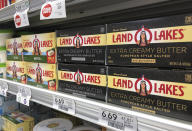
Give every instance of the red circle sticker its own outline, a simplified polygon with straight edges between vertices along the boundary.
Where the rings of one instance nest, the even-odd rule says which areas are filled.
[[[21,25],[21,17],[18,15],[16,15],[15,20],[16,25],[19,26]]]
[[[47,4],[47,6],[46,4],[42,10],[42,15],[45,17],[49,17],[51,15],[52,11],[52,6],[49,4]]]

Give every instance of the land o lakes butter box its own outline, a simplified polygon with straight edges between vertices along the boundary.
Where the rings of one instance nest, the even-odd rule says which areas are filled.
[[[192,47],[192,36],[191,38],[192,30],[192,14],[186,14],[184,15],[178,15],[166,17],[162,17],[151,19],[142,20],[134,21],[119,23],[109,24],[107,30],[108,34],[107,35],[107,65],[130,66],[138,66],[159,67],[163,67],[186,68],[192,68],[192,57],[191,53]]]
[[[131,109],[140,111],[147,112],[154,114],[159,114],[189,121],[192,121],[192,94],[191,96],[192,88],[192,71],[184,70],[170,70],[148,69],[133,68],[117,67],[109,67],[108,74],[108,102],[127,107],[131,108]]]
[[[105,60],[106,42],[106,26],[104,25],[100,25],[98,26],[88,27],[73,29],[60,30],[56,31],[57,33],[57,58],[59,63],[80,63],[99,64],[105,64]]]
[[[2,65],[0,63],[0,78],[2,78],[6,79],[6,63]],[[1,67],[2,66],[4,67]]]
[[[27,80],[28,81],[27,84],[42,88],[45,88],[51,90],[55,90],[53,91],[57,90],[57,77],[56,66],[57,68],[56,64],[39,63],[26,62],[26,66]]]
[[[8,80],[12,80],[17,82],[21,82],[21,83],[25,84],[27,83],[26,74],[26,63],[21,61],[7,61],[6,64],[6,76]]]
[[[6,63],[7,59],[6,54],[6,48],[4,47],[0,47],[0,78],[6,78]]]
[[[7,60],[18,61],[23,61],[23,49],[22,42],[21,38],[13,38],[11,39],[7,39],[6,42],[6,48],[7,56]]]
[[[67,64],[60,64],[59,62],[58,67],[58,79],[59,85],[58,90],[62,92],[70,93],[75,95],[85,97],[92,98],[105,101],[106,95],[107,78],[106,73],[106,68],[105,66],[87,65]]]
[[[31,35],[24,35],[20,38],[22,38],[23,45],[23,49],[24,61],[31,62],[48,63],[55,64],[56,62],[56,35],[53,31],[52,33],[37,34]]]
[[[4,121],[3,127],[3,131],[33,131],[34,123],[34,118],[23,113],[19,112],[16,111],[16,112],[9,113],[2,116],[2,117]]]

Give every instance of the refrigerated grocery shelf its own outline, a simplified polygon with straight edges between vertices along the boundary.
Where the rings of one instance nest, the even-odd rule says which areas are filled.
[[[119,112],[125,114],[134,116],[137,118],[138,126],[138,130],[145,131],[191,131],[192,129],[192,122],[189,122],[172,118],[162,116],[158,115],[153,115],[139,112],[133,111],[129,109],[115,105],[99,101],[75,96],[72,95],[59,92],[56,92],[28,85],[23,84],[16,82],[4,79],[0,79],[1,82],[4,82],[8,84],[8,93],[10,93],[16,95],[18,91],[18,87],[27,87],[31,89],[31,101],[41,104],[48,107],[53,108],[53,97],[54,95],[63,97],[72,100],[74,100],[76,106],[74,116],[78,117],[85,120],[92,122],[99,125],[114,129],[105,124],[100,122],[99,119],[100,109],[104,108],[105,109],[111,110],[115,112]],[[62,110],[58,110],[61,111],[62,113]]]
[[[77,27],[83,25],[91,25],[116,22],[154,17],[163,15],[170,15],[185,12],[189,13],[192,9],[191,7],[192,1],[190,0],[66,0],[67,14],[67,18],[62,19],[48,20],[40,21],[40,9],[45,0],[29,0],[30,4],[29,14],[30,26],[24,28],[42,29],[48,27],[54,28],[55,29],[59,26],[64,28]],[[192,122],[189,122],[168,117],[157,115],[153,115],[137,112],[123,107],[94,100],[90,99],[83,98],[63,93],[50,91],[45,89],[37,88],[32,86],[19,83],[3,79],[0,79],[0,81],[6,82],[9,88],[8,91],[10,93],[16,95],[20,86],[24,87],[28,87],[31,89],[32,95],[31,101],[44,105],[48,107],[53,108],[53,95],[57,95],[74,100],[76,104],[76,112],[74,116],[78,117],[83,119],[97,124],[103,126],[110,128],[109,126],[102,123],[98,121],[99,111],[102,108],[108,109],[137,117],[138,123],[138,129],[142,131],[192,131]],[[14,4],[0,10],[0,28],[11,28],[15,29],[13,21],[13,16],[15,12],[15,6]]]

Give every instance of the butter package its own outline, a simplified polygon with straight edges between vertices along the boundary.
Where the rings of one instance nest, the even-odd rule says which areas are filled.
[[[4,131],[33,131],[34,123],[34,118],[27,115],[23,113],[19,112],[14,112],[4,115],[3,116],[4,123],[3,130]]]
[[[105,101],[106,93],[107,78],[106,73],[106,68],[105,66],[87,65],[67,64],[58,63],[58,80],[59,84],[58,89],[59,91],[73,94],[79,96],[91,98],[100,100]]]
[[[23,48],[24,61],[31,62],[48,63],[55,64],[56,62],[56,36],[54,32],[50,33],[39,34],[29,35],[24,35],[20,38],[22,38]]]
[[[0,47],[0,64],[6,63],[7,59],[6,52],[6,47]]]
[[[53,91],[57,90],[57,77],[56,66],[57,68],[56,64],[39,63],[26,62],[27,78],[27,84],[42,88],[45,88],[51,90],[55,90]]]
[[[59,63],[80,63],[99,64],[105,64],[105,60],[106,42],[106,29],[105,25],[101,25],[99,26],[87,27],[75,29],[61,30],[57,31],[57,58]]]
[[[158,114],[176,118],[185,120],[192,121],[192,94],[191,96],[192,88],[192,71],[184,70],[170,70],[148,69],[133,68],[117,67],[109,67],[108,74],[108,102],[127,107],[131,108],[131,109],[154,114]]]
[[[107,31],[108,32],[107,37],[107,65],[130,66],[138,66],[159,67],[163,67],[186,68],[192,68],[192,56],[191,52],[192,48],[192,36],[191,38],[192,30],[192,14],[186,14],[184,15],[180,15],[150,19],[134,21],[119,23],[109,24]]]
[[[6,63],[4,64],[0,64],[0,78],[2,78],[6,79]]]
[[[27,83],[26,74],[26,63],[21,61],[7,61],[6,64],[6,76],[8,80],[12,80],[17,82],[21,82],[21,83],[25,84]]]
[[[0,47],[0,78],[6,78],[6,63],[7,59],[6,52],[6,47]]]
[[[7,60],[18,61],[23,61],[23,50],[22,41],[20,37],[19,38],[15,38],[9,39],[6,40],[6,46],[7,56]]]

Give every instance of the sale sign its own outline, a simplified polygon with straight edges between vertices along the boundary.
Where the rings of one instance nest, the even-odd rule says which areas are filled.
[[[52,8],[51,4],[48,4],[45,6],[44,7],[42,10],[42,12],[41,12],[44,17],[49,17],[50,16],[52,12]]]
[[[21,19],[20,15],[16,14],[18,15],[16,15],[14,20],[16,25],[19,26],[21,25]]]
[[[61,18],[65,18],[66,17],[66,13],[65,0],[55,0],[53,1],[48,1],[42,5],[40,13],[40,20],[51,19]]]
[[[14,15],[14,21],[16,28],[25,27],[25,26],[29,26],[28,14],[29,6],[29,2],[28,0],[24,0],[15,4],[16,13]]]

